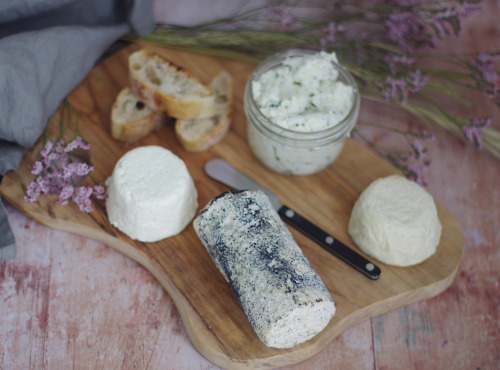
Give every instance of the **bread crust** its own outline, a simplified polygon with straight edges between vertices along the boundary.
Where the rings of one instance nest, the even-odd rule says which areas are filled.
[[[208,119],[190,120],[176,120],[175,129],[176,136],[185,150],[192,152],[198,152],[206,150],[221,141],[226,135],[231,125],[232,120],[233,78],[227,71],[221,71],[212,81],[210,87],[214,91],[216,100],[215,107],[216,114]],[[202,131],[193,134],[197,127]]]
[[[165,111],[166,110],[162,95],[156,90],[151,88],[144,82],[136,76],[133,75],[135,74],[131,71],[129,75],[130,84],[136,95],[151,109],[157,112]]]
[[[181,122],[179,121],[176,122],[175,129],[176,135],[184,149],[190,152],[199,152],[204,151],[208,149],[221,141],[226,135],[229,130],[231,123],[231,119],[228,115],[223,120],[219,121],[219,123],[207,134],[197,138],[193,140],[185,137],[182,132]]]
[[[130,87],[126,87],[120,91],[116,98],[112,108],[111,117],[111,134],[114,139],[129,143],[135,142],[155,131],[162,127],[166,121],[166,117],[164,113],[150,110],[147,106],[137,108],[138,104],[143,104],[138,97],[134,97],[134,93]],[[134,114],[137,118],[134,119]],[[132,112],[134,109],[137,111]]]
[[[142,49],[130,55],[129,60],[129,74],[130,84],[139,98],[151,109],[157,111],[164,111],[171,117],[182,119],[192,119],[207,118],[213,116],[215,109],[215,97],[213,91],[202,83],[188,71],[178,66],[159,55],[147,49]]]

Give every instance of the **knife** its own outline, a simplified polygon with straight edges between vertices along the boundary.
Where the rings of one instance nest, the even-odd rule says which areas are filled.
[[[324,248],[372,280],[377,280],[381,272],[380,268],[332,236],[315,225],[287,206],[280,203],[278,196],[254,180],[238,170],[225,160],[220,158],[216,158],[208,161],[205,165],[205,171],[208,176],[232,188],[240,190],[261,190],[268,196],[273,206],[284,220]]]

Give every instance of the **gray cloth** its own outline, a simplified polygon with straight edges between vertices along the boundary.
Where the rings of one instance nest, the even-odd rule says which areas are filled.
[[[154,30],[153,0],[1,0],[0,6],[0,176],[11,170],[16,170],[26,150],[31,147],[42,134],[48,120],[68,93],[82,81],[109,46],[122,36],[130,32],[143,36]],[[2,202],[0,200],[0,259],[13,258],[16,250],[15,239],[9,224]]]

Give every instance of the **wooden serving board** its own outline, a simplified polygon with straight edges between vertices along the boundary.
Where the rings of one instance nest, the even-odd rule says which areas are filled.
[[[177,51],[146,45],[133,44],[118,52],[95,67],[88,76],[69,96],[69,100],[79,113],[79,127],[82,134],[91,144],[91,154],[95,169],[92,177],[102,183],[111,174],[117,160],[127,151],[138,146],[154,144],[166,147],[185,161],[197,187],[200,210],[211,199],[229,188],[208,178],[203,171],[204,162],[215,157],[222,157],[278,194],[283,202],[350,246],[356,248],[346,230],[352,206],[362,190],[377,178],[397,173],[396,169],[356,142],[348,140],[338,160],[319,174],[303,177],[294,177],[279,175],[263,167],[252,154],[246,140],[246,123],[242,103],[244,85],[255,64]],[[27,215],[47,226],[80,234],[107,244],[138,262],[154,275],[174,300],[188,334],[198,351],[216,365],[227,368],[271,368],[299,362],[315,354],[344,330],[361,321],[415,301],[426,299],[442,292],[451,284],[457,271],[464,249],[463,233],[456,219],[438,203],[438,213],[443,226],[441,242],[435,255],[417,266],[405,268],[393,267],[378,263],[382,270],[380,280],[371,281],[293,229],[292,234],[328,288],[337,306],[337,311],[327,328],[310,341],[286,350],[269,348],[260,342],[227,283],[217,269],[190,225],[177,236],[153,243],[143,243],[132,240],[108,223],[104,201],[93,201],[94,213],[81,213],[74,204],[62,206],[49,196],[42,197],[35,203],[27,205],[24,200],[24,189],[31,179],[31,164],[37,157],[40,147],[39,143],[26,154],[17,172],[9,172],[4,176],[0,189],[4,198]],[[160,53],[175,63],[186,68],[206,84],[220,69],[227,69],[235,78],[233,127],[223,141],[207,151],[200,153],[185,152],[177,141],[171,124],[136,143],[129,145],[113,140],[110,135],[110,110],[118,91],[128,84],[127,58],[130,53],[145,46]],[[56,124],[49,124],[49,131],[56,135]],[[59,111],[53,117],[58,120]]]

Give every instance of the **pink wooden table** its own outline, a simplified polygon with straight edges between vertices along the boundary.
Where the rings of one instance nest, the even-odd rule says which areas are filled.
[[[5,204],[10,223],[17,239],[18,254],[14,260],[0,262],[0,369],[112,369],[116,368],[161,369],[211,369],[216,368],[198,353],[188,338],[172,300],[150,273],[134,262],[107,246],[89,239],[45,227],[28,218],[9,205]],[[437,140],[428,147],[432,163],[426,174],[429,192],[457,218],[464,230],[466,245],[465,255],[455,281],[444,293],[429,300],[415,303],[362,322],[341,334],[317,355],[290,368],[303,369],[349,368],[358,369],[448,369],[498,368],[500,360],[500,197],[500,161],[485,152],[481,152],[437,129]],[[499,1],[491,0],[485,4],[483,13],[469,21],[460,42],[449,42],[441,48],[448,50],[498,50],[500,46]],[[367,104],[363,108],[362,119],[378,122],[398,122],[401,127],[419,127],[418,122],[407,114]],[[500,130],[500,114],[492,109],[483,114],[493,116],[493,126]]]

